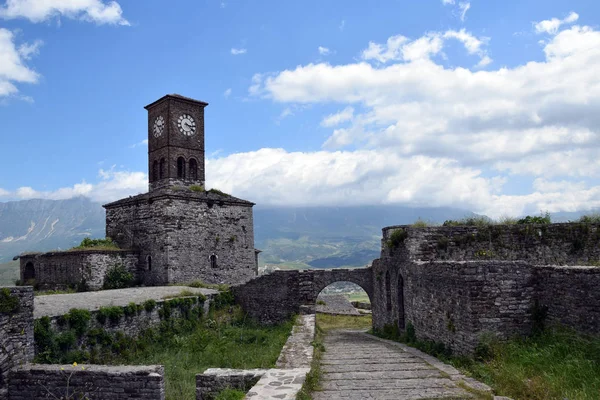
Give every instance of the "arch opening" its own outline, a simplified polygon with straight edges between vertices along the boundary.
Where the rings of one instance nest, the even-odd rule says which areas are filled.
[[[150,255],[148,255],[146,259],[147,266],[147,270],[150,271],[152,270],[152,259]]]
[[[152,171],[152,180],[155,181],[159,179],[158,174],[158,163],[156,160],[153,162]]]
[[[398,317],[398,327],[400,331],[405,331],[405,323],[404,300],[404,286],[403,277],[398,273],[397,291]]]
[[[189,178],[193,180],[196,180],[198,176],[198,170],[197,161],[193,158],[189,160]]]
[[[358,284],[348,281],[338,281],[328,285],[320,291],[316,297],[315,312],[320,315],[331,317],[341,317],[340,323],[343,321],[353,327],[358,326],[363,326],[370,327],[372,322],[371,319],[371,300],[368,293]],[[348,320],[348,317],[358,317],[359,320],[353,321],[352,319]]]
[[[24,271],[23,277],[25,282],[35,279],[35,268],[33,263],[31,262],[27,262],[25,266]]]
[[[177,160],[177,177],[180,179],[185,179],[186,177],[185,163],[185,159],[183,157],[179,157]]]
[[[165,176],[165,159],[163,158],[161,158],[159,164],[159,179],[163,179]]]
[[[217,268],[217,256],[214,254],[212,254],[209,258],[211,268]]]

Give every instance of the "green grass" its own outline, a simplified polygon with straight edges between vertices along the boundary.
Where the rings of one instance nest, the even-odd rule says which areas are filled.
[[[53,295],[62,294],[68,294],[77,293],[76,289],[73,289],[69,288],[71,289],[59,290],[50,290],[34,291],[34,295],[37,296]]]
[[[289,335],[293,322],[289,322],[275,326],[264,327],[244,318],[238,307],[232,313],[222,311],[203,320],[200,326],[187,333],[172,335],[149,341],[142,346],[130,349],[124,354],[119,355],[111,354],[97,361],[114,365],[148,365],[157,364],[164,365],[166,386],[167,400],[195,400],[195,375],[209,368],[273,368],[279,354]],[[226,399],[235,397],[222,397]]]
[[[516,339],[503,343],[494,343],[490,344],[491,358],[486,361],[475,361],[471,359],[459,358],[451,359],[452,364],[494,388],[498,394],[518,399],[537,400],[591,400],[600,398],[600,337],[586,337],[565,328],[555,328],[544,332],[535,337]]]
[[[366,292],[361,292],[343,293],[344,296],[350,301],[356,301],[361,302],[370,303],[370,300]]]
[[[369,329],[372,325],[371,315],[352,316],[324,314],[318,313],[316,316],[316,324],[324,333],[334,329]]]
[[[215,400],[243,400],[247,394],[243,391],[227,388],[220,392],[215,396]]]

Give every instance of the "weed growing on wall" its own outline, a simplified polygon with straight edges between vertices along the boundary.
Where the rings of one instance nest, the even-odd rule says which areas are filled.
[[[114,242],[113,242],[111,238],[99,239],[92,239],[86,236],[78,246],[72,248],[72,250],[77,250],[96,249],[100,250],[105,249],[119,249],[118,245]]]
[[[17,296],[12,295],[8,288],[2,288],[0,291],[0,313],[11,314],[16,312],[19,310],[20,306],[19,300]]]
[[[400,228],[393,230],[386,244],[388,248],[393,249],[398,248],[403,241],[407,238],[408,234],[404,229]]]
[[[114,265],[108,269],[104,279],[103,289],[118,289],[130,287],[134,285],[134,277],[132,273],[128,271],[124,265],[120,263]]]

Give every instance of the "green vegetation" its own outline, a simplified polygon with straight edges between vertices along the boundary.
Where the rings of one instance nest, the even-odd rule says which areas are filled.
[[[422,228],[427,227],[431,225],[429,222],[424,220],[419,217],[411,226],[414,227],[418,228]]]
[[[481,227],[493,225],[504,225],[527,224],[551,224],[551,217],[548,211],[536,216],[529,216],[519,219],[505,216],[498,219],[497,221],[484,216],[479,216],[467,217],[457,220],[446,220],[443,224],[443,226],[476,226]]]
[[[195,296],[197,295],[193,292],[189,290],[183,289],[180,293],[176,294],[163,296],[163,299],[170,299],[174,298],[187,297]]]
[[[397,248],[400,244],[404,242],[408,235],[406,231],[402,228],[398,228],[393,231],[390,236],[386,244],[388,248],[393,249]]]
[[[220,196],[227,197],[231,197],[231,195],[214,188],[213,188],[207,191],[209,192],[207,193],[216,194]]]
[[[7,288],[2,288],[0,291],[0,313],[10,314],[18,311],[20,306],[18,297],[11,294],[10,290]]]
[[[215,396],[215,400],[243,400],[247,394],[243,391],[227,388],[222,391]]]
[[[316,324],[325,333],[334,329],[370,329],[372,325],[372,320],[371,315],[362,315],[358,316],[344,315],[335,315],[318,313],[316,316]]]
[[[322,378],[322,372],[321,365],[322,353],[326,351],[323,341],[324,332],[318,322],[317,323],[315,329],[315,338],[312,344],[314,348],[313,357],[310,370],[307,374],[304,382],[299,392],[297,393],[296,400],[311,400],[312,398],[311,393],[320,389],[320,381]],[[321,314],[317,314],[317,321],[320,315]]]
[[[198,185],[192,185],[188,188],[191,190],[197,192],[205,192],[205,190],[204,186]]]
[[[208,284],[198,280],[187,284],[187,286],[195,288],[202,288],[213,289],[221,291],[225,291],[229,290],[229,285],[225,284]]]
[[[465,373],[491,386],[497,394],[519,399],[538,400],[588,400],[597,399],[600,392],[600,337],[592,337],[580,334],[564,327],[554,327],[550,329],[544,329],[545,310],[539,307],[533,311],[537,334],[504,342],[497,341],[490,335],[483,336],[472,358],[453,356],[451,350],[441,343],[419,340],[412,324],[408,323],[405,332],[400,333],[395,325],[386,326],[383,330],[374,333],[378,336],[406,343],[457,367]]]
[[[70,294],[75,293],[78,291],[76,289],[72,288],[66,288],[68,289],[60,290],[47,290],[35,291],[34,294],[36,296],[50,295],[65,294]]]
[[[239,307],[232,304],[233,296],[228,292],[216,295],[216,304],[212,306],[207,316],[202,315],[204,296],[169,299],[160,305],[151,300],[139,306],[132,304],[125,307],[104,307],[96,315],[97,323],[86,310],[72,310],[57,321],[61,331],[57,332],[53,329],[50,318],[44,317],[35,321],[34,331],[37,354],[35,361],[45,363],[85,363],[116,365],[139,365],[160,364],[165,366],[167,400],[195,400],[195,375],[209,368],[272,368],[291,330],[292,321],[275,326],[263,327],[246,318]],[[130,337],[119,331],[111,332],[102,327],[108,321],[117,321],[135,313],[150,312],[157,309],[162,322],[157,328],[144,330],[136,337]],[[243,393],[235,390],[225,390],[218,394],[218,399],[240,399]],[[175,318],[173,312],[177,308],[184,318]]]
[[[70,250],[87,250],[91,249],[100,250],[112,250],[119,249],[118,245],[114,242],[113,242],[111,238],[99,239],[92,239],[87,237],[82,240],[79,246],[74,247]]]
[[[583,223],[588,223],[599,224],[600,222],[600,213],[596,212],[590,214],[581,216],[578,221],[578,222]]]
[[[133,274],[127,270],[123,264],[119,263],[114,265],[108,269],[104,279],[103,289],[118,289],[125,288],[133,286],[135,282]]]
[[[527,216],[517,221],[517,224],[550,224],[551,222],[551,217],[548,211],[538,216]]]

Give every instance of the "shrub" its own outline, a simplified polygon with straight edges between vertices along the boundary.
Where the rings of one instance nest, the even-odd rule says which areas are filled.
[[[578,221],[578,222],[583,223],[592,223],[596,224],[600,223],[600,212],[595,212],[590,214],[581,216]]]
[[[92,239],[87,237],[82,240],[79,246],[74,247],[73,249],[83,249],[98,248],[119,249],[118,245],[114,242],[113,242],[111,238],[99,239]]]
[[[77,309],[73,308],[65,315],[65,319],[68,321],[70,329],[73,329],[78,336],[81,336],[87,331],[91,315],[90,311],[83,309]]]
[[[116,264],[107,270],[104,280],[103,289],[118,289],[125,288],[133,286],[134,282],[134,277],[132,273],[127,270],[123,264]]]
[[[395,230],[394,230],[390,236],[390,237],[386,244],[388,248],[396,248],[406,239],[408,235],[406,231],[404,229],[400,228]]]
[[[97,319],[101,324],[105,323],[107,319],[112,323],[117,323],[124,314],[123,308],[118,306],[110,306],[106,307],[102,307],[98,310]]]
[[[517,221],[517,224],[550,224],[551,222],[551,217],[548,211],[543,214],[538,215],[540,216],[529,216],[529,215]]]
[[[20,307],[19,300],[17,296],[13,296],[8,288],[2,288],[0,291],[0,313],[13,313],[17,311]]]
[[[148,312],[150,312],[154,310],[156,306],[156,301],[151,299],[148,300],[143,303],[143,305],[144,309]]]
[[[420,218],[418,218],[412,225],[412,227],[421,228],[430,226],[428,225],[430,224],[426,221]]]

